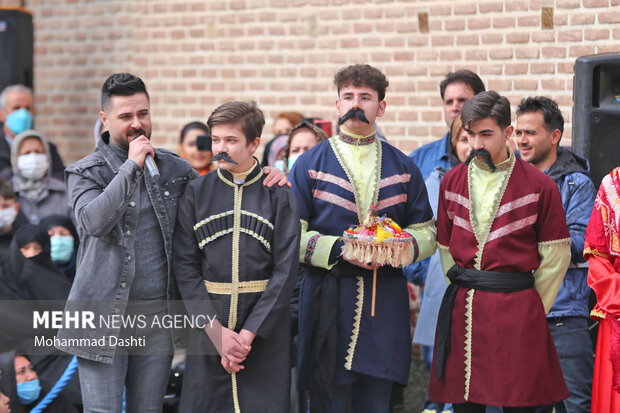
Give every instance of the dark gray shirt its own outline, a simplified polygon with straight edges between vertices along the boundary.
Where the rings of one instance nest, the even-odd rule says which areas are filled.
[[[143,175],[138,187],[140,203],[138,213],[138,220],[134,246],[135,256],[135,275],[130,289],[129,300],[143,300],[166,299],[167,263],[165,252],[163,235],[148,192],[146,187],[144,175]],[[128,158],[128,152],[110,142],[110,147],[115,155],[123,162]]]

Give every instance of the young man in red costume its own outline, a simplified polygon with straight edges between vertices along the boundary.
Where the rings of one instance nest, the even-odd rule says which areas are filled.
[[[512,133],[509,101],[493,91],[477,94],[462,107],[461,117],[472,151],[466,162],[457,166],[447,173],[441,183],[437,219],[437,242],[444,268],[450,281],[440,309],[429,395],[431,401],[453,403],[455,412],[484,412],[486,405],[503,406],[506,413],[535,412],[535,406],[553,404],[567,398],[568,394],[545,316],[554,300],[570,261],[570,239],[557,185],[548,177],[531,165],[515,157],[506,144]]]

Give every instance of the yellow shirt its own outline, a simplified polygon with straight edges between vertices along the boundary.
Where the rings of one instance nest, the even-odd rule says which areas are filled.
[[[355,198],[358,209],[358,216],[361,225],[368,212],[369,208],[378,196],[379,182],[381,178],[380,164],[381,152],[381,143],[377,138],[371,144],[355,144],[343,142],[337,136],[330,139],[334,152],[341,163],[354,188]],[[411,228],[403,228],[417,240],[419,251],[417,261],[427,258],[435,252],[436,228],[431,221],[428,225]],[[329,263],[329,258],[333,245],[339,240],[341,236],[324,235],[317,241],[311,264],[321,268],[331,269],[336,263]],[[304,263],[305,255],[305,248],[310,238],[319,233],[315,231],[308,231],[308,223],[302,220],[302,233],[301,240],[300,261]],[[342,133],[357,141],[367,139],[375,134],[360,136],[348,132],[342,131]]]

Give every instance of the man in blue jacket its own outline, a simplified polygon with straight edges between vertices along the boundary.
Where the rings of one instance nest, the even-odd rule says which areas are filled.
[[[474,73],[466,69],[462,69],[448,74],[440,84],[440,94],[442,99],[446,124],[449,130],[454,120],[461,112],[463,104],[478,93],[485,91],[485,87],[481,79]],[[438,167],[446,171],[459,162],[451,149],[450,137],[448,130],[442,139],[436,141],[425,145],[417,149],[410,154],[425,179]]]
[[[522,100],[517,109],[516,131],[517,143],[522,159],[537,167],[555,181],[559,188],[571,239],[571,251],[572,261],[561,287],[547,318],[554,341],[570,396],[562,405],[556,406],[556,412],[590,412],[590,405],[593,370],[593,357],[592,346],[588,328],[588,300],[590,289],[587,284],[587,263],[583,257],[584,240],[586,229],[593,207],[596,194],[596,190],[589,176],[589,165],[587,160],[558,145],[563,133],[564,119],[556,103],[551,99],[544,97],[530,97]],[[539,409],[540,412],[551,412],[551,406],[545,409]]]

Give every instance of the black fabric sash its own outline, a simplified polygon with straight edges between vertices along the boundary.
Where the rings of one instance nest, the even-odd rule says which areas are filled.
[[[450,336],[452,312],[457,292],[460,287],[498,293],[507,292],[515,292],[533,288],[535,280],[531,272],[520,272],[514,273],[487,271],[465,268],[455,264],[450,269],[446,275],[451,283],[446,289],[439,311],[436,335],[436,374],[438,379],[442,379],[446,360],[450,352]]]
[[[311,413],[326,411],[332,399],[333,383],[336,365],[338,298],[339,291],[337,279],[341,276],[339,264],[326,273],[320,286],[314,291],[311,306],[311,321],[312,325],[311,338],[312,342],[311,349],[310,405]]]
[[[372,272],[346,262],[340,262],[330,270],[316,270],[312,268],[308,269],[309,272],[322,275],[323,279],[319,287],[314,291],[311,306],[311,366],[310,389],[310,413],[324,413],[329,407],[332,400],[337,359],[338,323],[339,290],[338,279],[344,277],[353,277],[372,274]],[[382,266],[381,275],[386,276],[392,272]],[[394,273],[402,275],[402,270],[394,269]]]

